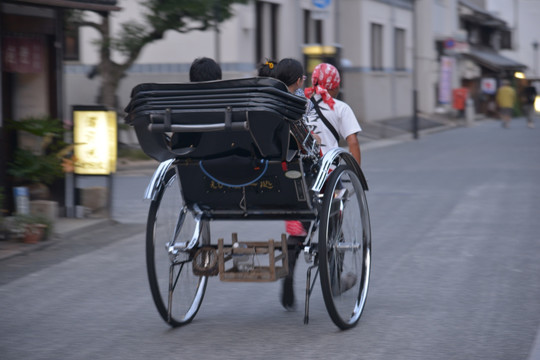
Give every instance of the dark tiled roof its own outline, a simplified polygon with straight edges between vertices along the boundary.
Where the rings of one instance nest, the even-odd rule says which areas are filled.
[[[527,68],[527,66],[511,59],[501,55],[493,50],[485,48],[471,48],[469,53],[463,54],[475,60],[479,64],[496,71],[505,70],[517,71],[521,71]]]
[[[7,2],[36,5],[51,7],[67,8],[87,10],[104,11],[117,11],[122,9],[117,6],[117,0],[15,0],[13,1],[7,0]]]

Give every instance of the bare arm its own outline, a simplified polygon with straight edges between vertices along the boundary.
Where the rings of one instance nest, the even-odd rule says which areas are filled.
[[[361,155],[359,143],[357,137],[357,133],[347,136],[346,140],[348,145],[349,151],[353,156],[355,158],[359,165],[361,165]]]

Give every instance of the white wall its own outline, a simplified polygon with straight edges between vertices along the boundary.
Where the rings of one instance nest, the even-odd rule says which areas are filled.
[[[351,66],[343,71],[343,95],[361,121],[371,121],[411,115],[412,107],[413,31],[411,10],[391,5],[389,1],[371,0],[332,0],[324,22],[323,45],[342,45],[342,57],[350,61]],[[143,82],[187,82],[189,66],[194,58],[204,56],[216,58],[215,35],[213,31],[179,34],[169,30],[164,39],[146,46],[136,64],[122,82],[118,94],[121,108],[127,105],[132,87]],[[221,25],[220,44],[220,58],[224,72],[224,78],[251,76],[255,74],[255,7],[252,1],[247,5],[234,5],[236,16]],[[80,63],[68,63],[65,73],[67,114],[72,104],[94,104],[100,78],[87,79],[85,75],[98,61],[96,47],[90,43],[98,35],[93,29],[86,29],[81,33],[82,57]],[[291,57],[302,59],[303,33],[303,9],[315,10],[311,0],[267,0],[280,5],[278,37],[278,58]],[[370,68],[370,22],[377,22],[384,25],[384,71],[373,73]],[[396,72],[393,68],[393,30],[395,26],[406,30],[406,70]],[[124,10],[111,16],[112,31],[117,31],[119,23],[129,19],[140,18],[141,7],[133,0],[119,0],[119,4]],[[429,89],[434,89],[430,83]]]
[[[352,65],[344,70],[344,98],[351,106],[360,122],[367,122],[412,115],[412,41],[413,37],[412,22],[412,11],[391,6],[384,2],[369,0],[358,1],[352,0],[340,1],[340,13],[343,18],[339,20],[343,49],[343,57]],[[383,69],[379,71],[371,71],[371,23],[383,24]],[[406,71],[394,71],[394,27],[404,28],[406,33]]]

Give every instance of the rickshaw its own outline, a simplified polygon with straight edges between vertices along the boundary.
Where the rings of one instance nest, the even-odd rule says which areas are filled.
[[[133,88],[130,102],[126,108],[126,122],[133,126],[143,152],[160,162],[146,190],[145,198],[151,199],[146,230],[146,260],[149,283],[154,302],[162,319],[174,328],[191,322],[200,308],[210,276],[219,276],[220,281],[275,281],[287,275],[290,250],[284,233],[278,241],[239,241],[237,234],[232,234],[231,241],[211,238],[211,221],[292,220],[310,224],[307,237],[302,248],[307,263],[304,322],[309,323],[309,300],[318,275],[326,308],[331,319],[339,329],[350,329],[358,323],[366,303],[371,267],[371,229],[366,193],[368,185],[360,167],[350,153],[338,147],[323,154],[305,120],[306,99],[289,93],[284,83],[272,78],[254,77],[250,78],[191,83],[143,83]]]

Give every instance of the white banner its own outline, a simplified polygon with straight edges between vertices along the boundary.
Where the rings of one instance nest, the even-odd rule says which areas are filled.
[[[439,97],[438,101],[442,104],[447,104],[451,103],[452,99],[452,75],[454,67],[455,61],[453,57],[442,56],[440,63],[439,86]]]

